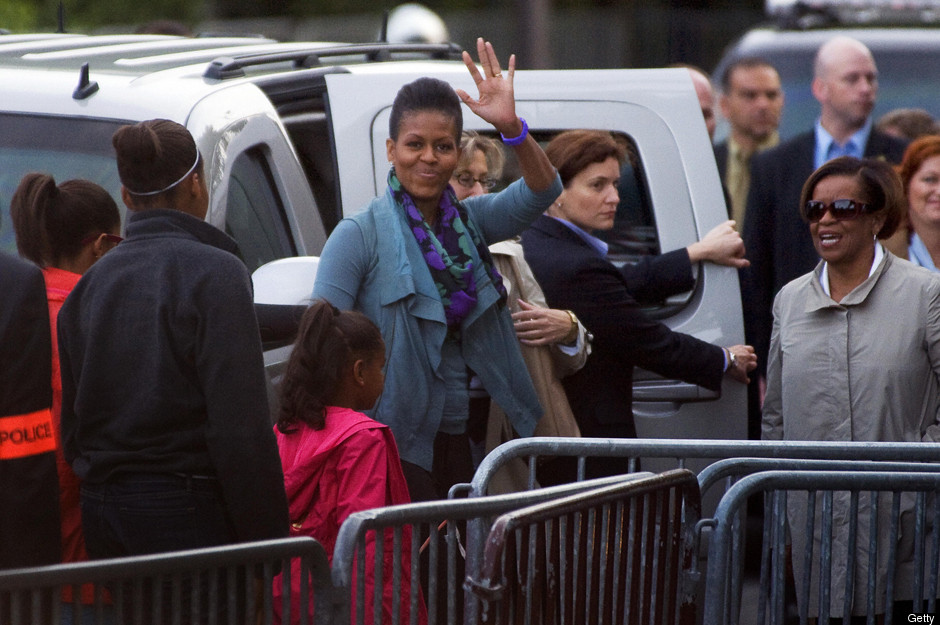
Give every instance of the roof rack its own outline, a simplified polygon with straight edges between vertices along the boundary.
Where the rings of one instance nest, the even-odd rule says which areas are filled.
[[[254,54],[232,57],[222,57],[211,61],[203,76],[208,79],[222,80],[245,76],[244,68],[274,63],[293,62],[296,68],[310,68],[322,65],[321,59],[325,57],[363,55],[371,62],[391,61],[391,55],[408,53],[426,55],[431,59],[450,60],[460,59],[462,48],[454,43],[434,44],[412,43],[367,43],[281,52]]]

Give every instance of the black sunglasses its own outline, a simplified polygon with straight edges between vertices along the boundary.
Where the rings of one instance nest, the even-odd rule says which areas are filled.
[[[801,215],[804,220],[810,223],[815,223],[821,220],[825,213],[829,211],[833,219],[838,221],[855,219],[864,212],[874,212],[875,209],[870,205],[850,199],[838,199],[828,204],[821,201],[811,200],[806,202],[801,211]]]

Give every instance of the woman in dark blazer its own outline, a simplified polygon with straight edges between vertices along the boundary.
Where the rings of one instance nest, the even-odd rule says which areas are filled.
[[[691,265],[703,259],[738,267],[745,265],[743,243],[733,229],[733,222],[723,223],[694,245],[661,256],[621,271],[606,259],[606,245],[589,233],[612,228],[619,198],[616,190],[625,151],[608,132],[579,130],[560,133],[548,146],[545,152],[559,173],[565,189],[554,204],[522,235],[525,255],[552,308],[571,309],[594,336],[594,351],[583,369],[564,380],[566,391],[584,437],[637,437],[632,412],[632,375],[634,366],[641,366],[659,374],[718,390],[725,375],[741,383],[748,383],[747,373],[757,365],[752,347],[741,344],[723,348],[675,331],[644,314],[634,294],[643,293],[643,299],[661,298],[693,287]],[[616,460],[605,468],[601,462],[590,471],[593,475],[619,471]]]

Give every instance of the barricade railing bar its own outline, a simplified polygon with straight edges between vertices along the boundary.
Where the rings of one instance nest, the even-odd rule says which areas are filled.
[[[421,579],[429,624],[442,623],[475,623],[479,600],[465,590],[463,584],[465,576],[464,555],[466,547],[464,525],[476,519],[487,528],[498,515],[527,506],[572,494],[650,476],[649,472],[616,476],[504,495],[408,504],[354,513],[341,526],[334,550],[332,573],[333,585],[345,591],[352,608],[353,623],[369,622],[365,611],[371,600],[373,617],[378,617],[383,589],[383,574],[379,574],[380,564],[389,553],[393,564],[391,597],[411,601],[411,608],[406,612],[411,623],[416,623],[418,613],[416,602],[420,601],[414,582],[406,593],[402,592],[403,571],[407,570],[412,580]],[[371,598],[367,598],[364,580],[354,574],[356,570],[365,570],[366,554],[371,548],[374,552],[376,574]],[[387,621],[396,625],[402,621],[400,607],[395,604]],[[416,536],[421,539],[410,541],[411,548],[406,551],[402,547],[407,541],[406,536]],[[465,610],[470,609],[471,616],[466,621]]]
[[[730,625],[744,619],[730,589],[740,571],[732,553],[736,533],[734,521],[751,495],[764,493],[765,537],[761,552],[761,582],[755,615],[748,614],[747,623],[780,624],[786,622],[786,589],[791,583],[801,623],[827,623],[831,617],[848,619],[853,615],[867,617],[867,622],[893,624],[896,606],[903,605],[911,614],[935,613],[940,563],[940,536],[933,522],[940,517],[940,472],[933,468],[929,471],[875,470],[867,463],[830,463],[840,470],[779,469],[747,474],[730,487],[721,499],[713,522],[708,550],[704,616],[704,625]],[[740,463],[743,471],[759,468],[752,458]],[[788,561],[788,537],[792,542],[792,558]],[[883,468],[904,469],[903,464],[887,465]],[[730,470],[723,466],[712,473]]]
[[[706,493],[721,480],[729,478],[733,481],[745,475],[761,471],[778,470],[852,471],[915,472],[940,472],[940,465],[932,462],[902,462],[859,460],[825,460],[794,458],[755,458],[742,457],[722,459],[711,464],[697,474],[701,494]],[[725,490],[730,486],[731,482],[727,482]]]
[[[0,570],[0,622],[21,625],[43,625],[62,622],[63,610],[71,611],[71,621],[98,625],[177,624],[202,623],[268,625],[274,622],[274,577],[283,570],[284,601],[281,607],[285,622],[291,622],[290,560],[295,558],[301,561],[301,588],[305,587],[308,577],[313,583],[317,624],[333,623],[337,607],[331,583],[327,558],[322,546],[312,538],[302,537],[223,546],[202,549],[20,569]],[[62,603],[63,589],[71,588],[73,597],[80,597],[80,587],[87,584],[95,586],[95,604],[84,609],[80,602]],[[297,623],[309,623],[306,610],[302,609]],[[303,592],[299,603],[305,607],[309,599]]]
[[[676,461],[676,468],[687,468],[687,462],[692,459],[720,460],[727,458],[796,458],[800,459],[929,462],[940,462],[940,445],[925,445],[919,442],[760,441],[684,439],[554,438],[544,437],[516,439],[502,444],[485,457],[478,468],[471,483],[470,496],[488,495],[490,482],[497,471],[512,460],[521,459],[530,467],[529,480],[530,488],[535,486],[535,467],[539,458],[565,456],[578,458],[578,478],[584,477],[584,464],[587,459],[598,457],[618,457],[624,459],[624,473],[631,472],[637,461],[644,459],[672,459]]]
[[[694,624],[696,620],[695,586],[682,574],[693,566],[692,537],[700,511],[698,482],[691,471],[680,469],[540,503],[501,515],[493,524],[487,540],[482,570],[478,579],[468,578],[468,584],[476,595],[484,600],[481,623],[548,623],[562,625],[588,623],[601,625],[620,623]]]

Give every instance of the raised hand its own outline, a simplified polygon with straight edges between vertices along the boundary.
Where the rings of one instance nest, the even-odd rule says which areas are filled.
[[[474,113],[492,125],[506,137],[517,137],[522,131],[522,125],[516,114],[513,86],[515,67],[515,55],[510,56],[506,74],[503,75],[500,64],[491,43],[478,38],[477,47],[479,62],[483,70],[482,74],[468,52],[463,52],[463,59],[479,91],[479,96],[476,100],[460,88],[456,90],[459,97]]]

